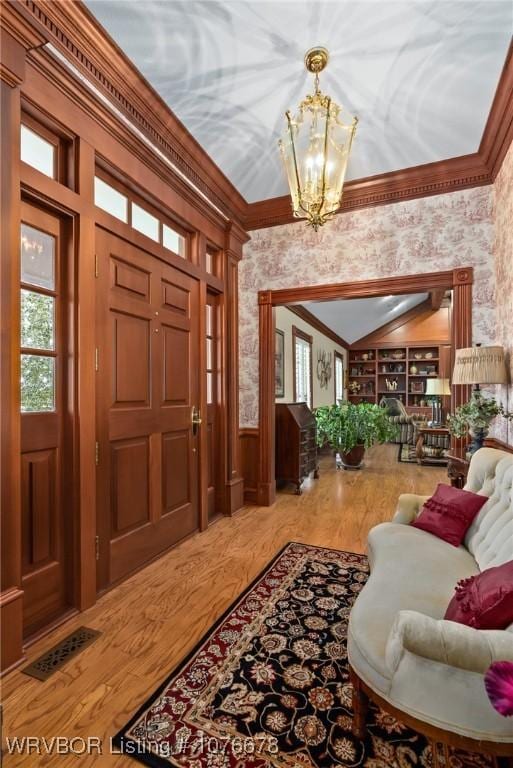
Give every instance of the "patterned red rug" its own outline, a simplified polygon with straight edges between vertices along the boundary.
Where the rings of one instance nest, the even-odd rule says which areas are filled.
[[[150,766],[185,766],[192,768],[332,768],[343,766],[374,768],[431,767],[432,751],[424,738],[374,706],[369,711],[367,737],[363,742],[352,737],[351,686],[349,682],[346,646],[347,622],[351,606],[368,577],[368,563],[363,555],[292,543],[286,546],[211,629],[192,652],[116,736],[113,742],[125,753]],[[450,768],[491,766],[491,762],[480,756],[453,752]]]

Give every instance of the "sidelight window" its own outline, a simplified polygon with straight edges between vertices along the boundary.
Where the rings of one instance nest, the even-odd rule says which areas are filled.
[[[55,237],[22,223],[21,230],[21,377],[21,412],[42,412],[55,410],[55,355],[56,324],[55,317],[56,299],[55,268],[56,250]]]
[[[211,303],[207,303],[206,308],[206,346],[207,358],[206,365],[207,387],[207,403],[211,404],[215,402],[215,376],[216,370],[215,351],[215,306]]]

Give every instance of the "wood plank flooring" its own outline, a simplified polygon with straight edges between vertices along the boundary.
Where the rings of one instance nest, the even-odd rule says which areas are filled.
[[[392,517],[400,492],[431,493],[439,481],[447,482],[446,469],[397,463],[397,446],[387,445],[375,447],[366,454],[366,466],[362,472],[335,471],[333,458],[322,458],[320,480],[306,481],[302,497],[282,492],[272,508],[247,507],[232,518],[222,518],[202,534],[194,536],[104,596],[96,604],[29,648],[27,656],[30,662],[81,624],[103,631],[103,636],[43,683],[15,671],[2,680],[3,737],[9,736],[68,737],[99,737],[103,744],[103,755],[4,755],[4,767],[31,766],[105,766],[116,768],[138,764],[125,756],[109,754],[109,739],[173,669],[214,622],[289,540],[353,551],[363,552],[369,528]]]

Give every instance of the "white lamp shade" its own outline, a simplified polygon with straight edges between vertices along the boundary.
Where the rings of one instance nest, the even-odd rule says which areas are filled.
[[[480,347],[464,348],[456,350],[455,361],[452,383],[460,385],[483,384],[507,384],[507,372],[505,363],[504,350],[502,346]]]
[[[426,388],[425,395],[447,396],[451,395],[451,391],[448,379],[444,378],[435,378],[429,379],[428,377],[426,384]]]

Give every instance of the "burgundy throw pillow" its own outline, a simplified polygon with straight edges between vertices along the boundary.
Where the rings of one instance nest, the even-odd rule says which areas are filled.
[[[444,618],[479,629],[504,629],[513,623],[513,560],[502,565],[488,569],[477,575],[460,581],[456,587],[456,591],[448,607]]]
[[[451,544],[456,547],[460,546],[468,529],[481,508],[488,501],[487,497],[442,484],[438,484],[435,494],[426,501],[417,519],[411,523],[412,526],[426,531]]]

